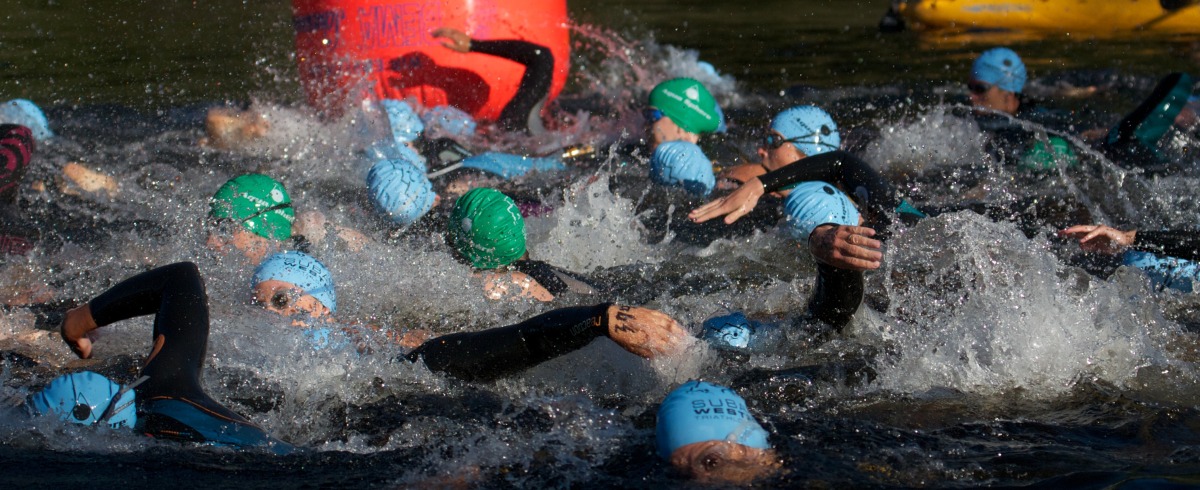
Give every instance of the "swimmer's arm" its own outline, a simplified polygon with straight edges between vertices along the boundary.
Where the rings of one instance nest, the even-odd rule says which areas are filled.
[[[876,231],[868,227],[826,224],[814,229],[809,238],[809,245],[814,258],[821,262],[840,269],[859,271],[878,269],[882,259],[882,243],[874,238]]]
[[[1115,229],[1106,225],[1077,225],[1065,229],[1059,232],[1061,236],[1079,239],[1080,248],[1087,252],[1096,252],[1110,254],[1116,254],[1133,245],[1138,234],[1136,230],[1126,232]]]
[[[1134,250],[1153,252],[1189,260],[1200,260],[1200,232],[1193,230],[1140,231],[1134,230],[1129,233],[1134,233],[1133,242],[1129,247]]]

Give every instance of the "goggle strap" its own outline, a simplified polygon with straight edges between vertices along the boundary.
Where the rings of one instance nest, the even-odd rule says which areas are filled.
[[[124,396],[124,394],[150,379],[149,376],[144,375],[127,385],[122,386],[109,402],[107,407],[97,422],[107,422],[111,417],[120,412],[136,401],[132,399],[130,402],[118,405],[119,400]]]

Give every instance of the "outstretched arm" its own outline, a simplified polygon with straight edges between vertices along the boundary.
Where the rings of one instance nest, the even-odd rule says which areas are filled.
[[[1137,229],[1126,232],[1120,231],[1106,225],[1077,225],[1065,229],[1059,232],[1061,236],[1079,239],[1080,248],[1087,252],[1097,252],[1109,254],[1119,253],[1133,244],[1137,234]]]

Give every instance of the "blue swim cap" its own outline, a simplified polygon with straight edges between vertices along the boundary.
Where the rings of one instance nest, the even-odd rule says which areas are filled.
[[[1185,293],[1191,293],[1194,289],[1194,283],[1200,282],[1200,265],[1193,261],[1168,256],[1160,257],[1150,252],[1128,251],[1122,257],[1123,265],[1136,267],[1145,271],[1155,289],[1169,288]]]
[[[133,427],[136,421],[135,393],[131,388],[122,392],[122,387],[102,375],[89,371],[84,371],[61,376],[55,379],[41,391],[29,397],[27,406],[37,415],[45,415],[58,414],[60,419],[84,425],[91,425],[101,421],[101,417],[108,416],[105,420],[112,428]]]
[[[778,114],[772,121],[771,128],[791,142],[802,152],[808,156],[813,156],[840,148],[840,135],[836,124],[830,115],[825,111],[815,106],[807,105],[789,108]]]
[[[660,456],[668,460],[676,449],[689,444],[707,441],[728,441],[754,448],[769,449],[768,434],[749,412],[745,400],[730,389],[702,381],[689,381],[671,392],[661,404],[657,415],[656,438]]]
[[[384,141],[373,144],[365,150],[368,161],[376,162],[380,160],[404,160],[416,167],[423,172],[428,172],[426,158],[408,145]]]
[[[477,169],[494,174],[506,179],[522,176],[532,171],[540,172],[562,170],[567,167],[558,158],[528,157],[512,154],[493,152],[486,152],[478,155],[473,155],[462,160],[463,167]]]
[[[1009,48],[999,47],[986,51],[977,58],[973,64],[971,74],[973,79],[997,86],[1003,90],[1014,93],[1021,93],[1026,81],[1026,68],[1020,57]]]
[[[405,226],[410,225],[419,219],[432,208],[436,197],[431,183],[422,170],[404,160],[381,160],[371,167],[366,180],[370,196],[378,208],[388,215],[393,222]]]
[[[401,100],[385,99],[381,103],[388,120],[392,137],[395,142],[401,145],[416,140],[424,129],[424,125],[419,117],[409,104]]]
[[[793,188],[785,200],[784,204],[787,227],[793,237],[798,240],[807,241],[813,230],[820,225],[831,224],[858,226],[860,214],[848,196],[829,183],[817,181],[803,182]]]
[[[333,278],[329,270],[319,261],[306,253],[295,251],[290,251],[275,254],[263,260],[256,269],[252,277],[252,286],[268,280],[277,280],[293,284],[306,294],[313,296],[332,312],[336,312],[336,296]]]
[[[740,311],[729,314],[710,318],[703,323],[703,338],[715,347],[725,349],[743,349],[748,347],[753,330],[751,323]]]
[[[0,104],[0,123],[17,124],[29,128],[37,140],[42,141],[53,137],[54,133],[50,130],[48,120],[42,110],[34,103],[25,99],[14,99]]]
[[[422,120],[426,126],[436,127],[453,136],[457,136],[464,137],[473,135],[476,129],[476,123],[470,114],[451,106],[437,106],[425,112],[422,116]]]
[[[696,195],[708,195],[715,186],[716,181],[711,162],[703,152],[696,144],[685,141],[671,141],[660,144],[653,153],[650,163],[650,177],[653,182],[668,186],[679,186]]]

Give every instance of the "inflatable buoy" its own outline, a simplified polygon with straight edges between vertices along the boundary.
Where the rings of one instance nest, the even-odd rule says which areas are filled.
[[[412,97],[427,107],[452,105],[482,120],[494,120],[515,93],[526,67],[516,62],[480,53],[458,53],[442,46],[430,33],[443,26],[462,30],[476,40],[522,39],[550,48],[556,62],[549,99],[553,99],[565,85],[569,64],[568,18],[565,0],[433,0],[417,1],[381,0],[293,0],[293,22],[296,34],[296,52],[300,78],[310,104],[327,115],[335,116],[366,99],[402,99]]]

